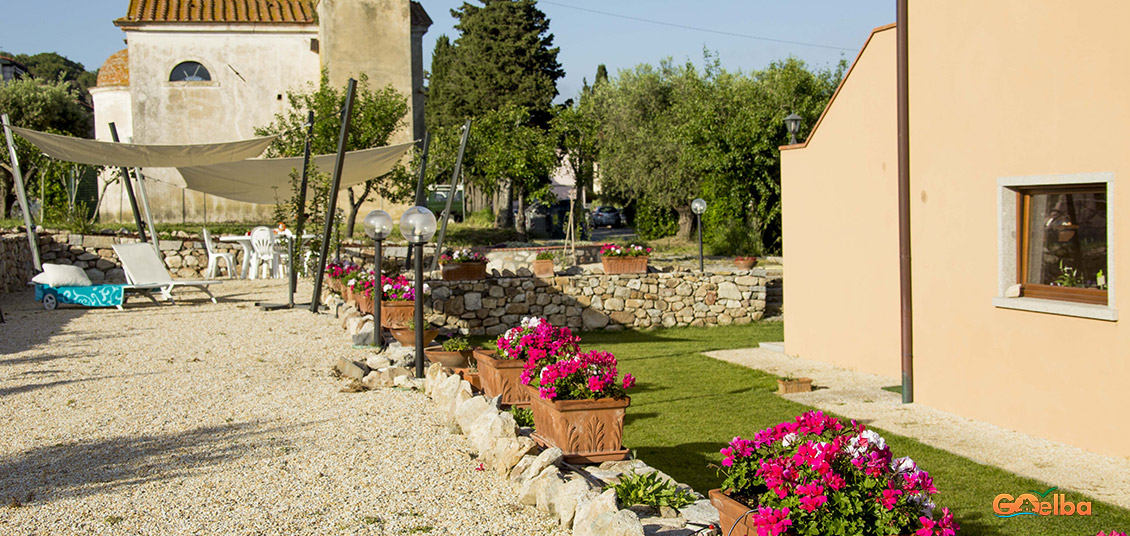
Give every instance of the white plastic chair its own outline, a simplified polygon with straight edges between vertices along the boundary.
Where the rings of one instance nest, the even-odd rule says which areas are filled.
[[[279,255],[274,246],[275,239],[270,228],[263,226],[253,228],[251,234],[252,256],[250,267],[250,277],[254,280],[257,276],[265,278],[268,276],[262,274],[260,270],[267,270],[273,277],[277,277],[279,261]]]
[[[215,251],[209,230],[204,227],[203,232],[204,240],[208,257],[208,263],[206,275],[207,278],[214,278],[215,274],[218,269],[218,261],[222,259],[226,262],[226,268],[229,279],[235,274],[235,265],[234,254],[227,252],[219,252]]]

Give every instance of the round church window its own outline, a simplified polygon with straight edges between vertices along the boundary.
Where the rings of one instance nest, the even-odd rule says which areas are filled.
[[[169,81],[176,82],[185,81],[189,82],[204,81],[211,81],[210,72],[201,63],[190,61],[181,63],[174,67],[169,77]]]

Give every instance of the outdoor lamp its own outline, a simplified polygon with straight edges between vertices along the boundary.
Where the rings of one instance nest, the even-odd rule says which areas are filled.
[[[696,222],[698,229],[699,260],[700,268],[700,272],[704,272],[703,257],[702,221],[701,217],[705,212],[707,208],[707,204],[706,201],[700,198],[695,198],[691,204],[691,210],[696,216]]]
[[[363,225],[366,235],[374,240],[374,261],[375,265],[374,272],[373,298],[374,308],[374,340],[373,345],[379,348],[383,347],[381,319],[381,301],[383,297],[382,272],[383,257],[382,248],[383,241],[391,234],[393,223],[391,216],[383,210],[374,210],[367,214],[363,221]]]
[[[790,145],[798,143],[797,142],[795,135],[799,132],[802,117],[795,113],[790,113],[784,120],[788,132],[790,137]]]
[[[409,243],[422,245],[431,239],[434,235],[436,231],[436,218],[432,212],[425,207],[420,206],[416,206],[407,210],[402,216],[400,220],[400,230],[402,235]]]
[[[407,210],[400,219],[400,230],[405,239],[415,248],[414,261],[414,309],[416,378],[424,378],[424,362],[423,343],[425,329],[422,304],[423,296],[423,245],[433,237],[436,231],[436,219],[433,213],[425,207],[416,206]]]

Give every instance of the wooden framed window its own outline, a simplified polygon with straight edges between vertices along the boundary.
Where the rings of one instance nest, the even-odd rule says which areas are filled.
[[[1072,185],[1036,186],[1017,189],[1017,280],[1021,286],[1021,296],[1035,298],[1104,305],[1108,303],[1107,289],[1108,229],[1106,184],[1074,184]]]

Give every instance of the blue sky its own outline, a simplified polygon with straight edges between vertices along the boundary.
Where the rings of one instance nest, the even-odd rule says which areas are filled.
[[[895,0],[542,0],[538,6],[548,15],[566,77],[559,82],[560,100],[577,95],[584,77],[591,81],[598,64],[605,63],[611,73],[643,63],[657,63],[664,58],[701,63],[704,48],[717,53],[726,69],[747,71],[761,69],[773,61],[794,55],[815,67],[832,67],[842,58],[852,61],[872,28],[894,22]],[[57,52],[92,69],[97,68],[109,55],[124,47],[124,35],[111,21],[125,14],[129,0],[39,0],[5,3],[4,30],[0,35],[0,49],[13,53]],[[463,5],[463,0],[420,0],[435,23],[425,36],[426,70],[436,38],[443,33],[455,37],[450,9]],[[695,27],[709,32],[670,25]],[[667,23],[657,24],[638,19]]]

